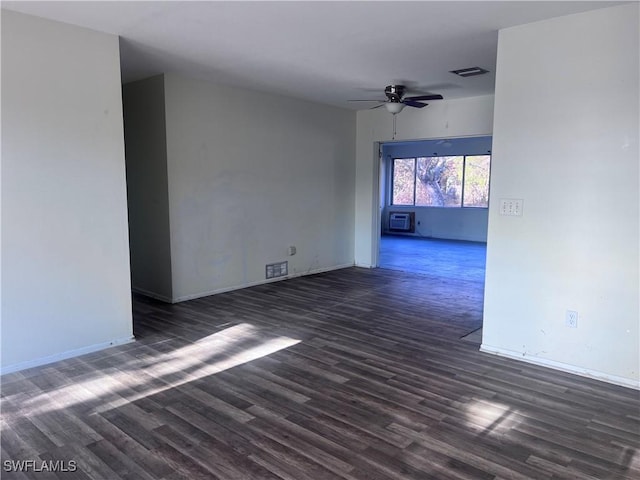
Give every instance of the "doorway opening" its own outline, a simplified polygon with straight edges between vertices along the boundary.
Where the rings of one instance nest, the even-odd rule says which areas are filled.
[[[402,271],[409,275],[421,275],[431,284],[449,288],[442,297],[455,304],[456,295],[477,296],[482,307],[485,273],[492,136],[380,143],[380,166],[378,264],[380,268]],[[463,339],[481,344],[482,308],[474,309],[473,329]]]

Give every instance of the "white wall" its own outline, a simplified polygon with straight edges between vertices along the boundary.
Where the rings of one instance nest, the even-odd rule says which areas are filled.
[[[493,119],[493,95],[454,100],[434,101],[428,107],[421,109],[406,108],[396,116],[396,133],[394,139],[393,116],[384,109],[357,111],[356,148],[355,259],[357,266],[375,267],[377,263],[378,251],[377,239],[380,231],[379,218],[379,177],[378,142],[386,142],[394,140],[439,139],[472,136],[491,135]]]
[[[639,138],[639,23],[638,4],[630,4],[507,29],[500,32],[498,58],[483,338],[482,349],[638,388],[639,350]],[[524,198],[523,217],[500,216],[497,207],[499,198]],[[579,311],[578,327],[574,330],[565,326],[565,310]]]
[[[290,276],[353,265],[354,181],[355,112],[298,100],[201,82],[170,74],[165,76],[167,139],[173,285],[174,301],[265,282],[265,264],[288,260]],[[286,248],[291,245],[297,246],[297,255],[288,256]]]
[[[151,78],[127,84],[123,87],[127,185],[132,286],[135,291],[166,301],[172,301],[172,284],[167,161],[164,89],[164,75],[159,75]]]
[[[132,329],[119,54],[118,37],[3,10],[2,15],[2,289],[2,369],[4,373],[130,340]]]
[[[388,217],[390,212],[400,212],[404,211],[415,212],[415,232],[401,235],[481,242],[487,241],[488,213],[488,208],[451,208],[390,205],[391,199],[383,197],[385,204],[382,216],[382,231],[388,233]],[[405,158],[435,156],[474,155],[486,155],[491,153],[491,137],[487,136],[458,138],[446,140],[429,140],[409,142],[394,142],[382,144],[382,153],[383,165],[386,171],[381,172],[381,177],[385,177],[388,189],[385,193],[389,193],[391,188],[391,173],[393,158]]]
[[[399,235],[426,238],[443,239],[476,242],[487,242],[487,226],[488,210],[483,208],[450,208],[402,206],[392,205],[384,208],[381,219],[381,230],[383,234]],[[396,212],[414,212],[415,218],[415,232],[403,232],[389,231],[389,215]]]

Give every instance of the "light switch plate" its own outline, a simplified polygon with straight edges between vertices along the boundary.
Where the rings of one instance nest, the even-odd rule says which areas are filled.
[[[507,216],[522,216],[523,206],[523,199],[500,199],[500,214]]]

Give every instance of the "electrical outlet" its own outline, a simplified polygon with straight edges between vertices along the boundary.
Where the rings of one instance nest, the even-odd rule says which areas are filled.
[[[578,317],[578,313],[577,311],[567,310],[566,312],[565,319],[565,323],[567,327],[572,328],[577,328]]]

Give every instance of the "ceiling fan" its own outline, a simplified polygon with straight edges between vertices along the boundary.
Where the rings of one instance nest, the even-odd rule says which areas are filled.
[[[409,106],[417,108],[422,108],[428,105],[427,103],[423,103],[423,101],[434,100],[439,100],[443,99],[442,95],[436,94],[423,95],[404,97],[406,89],[404,85],[387,85],[384,91],[387,98],[386,100],[349,100],[352,101],[377,101],[381,104],[373,107],[374,109],[384,106],[388,111],[394,115],[402,111],[405,106]]]

